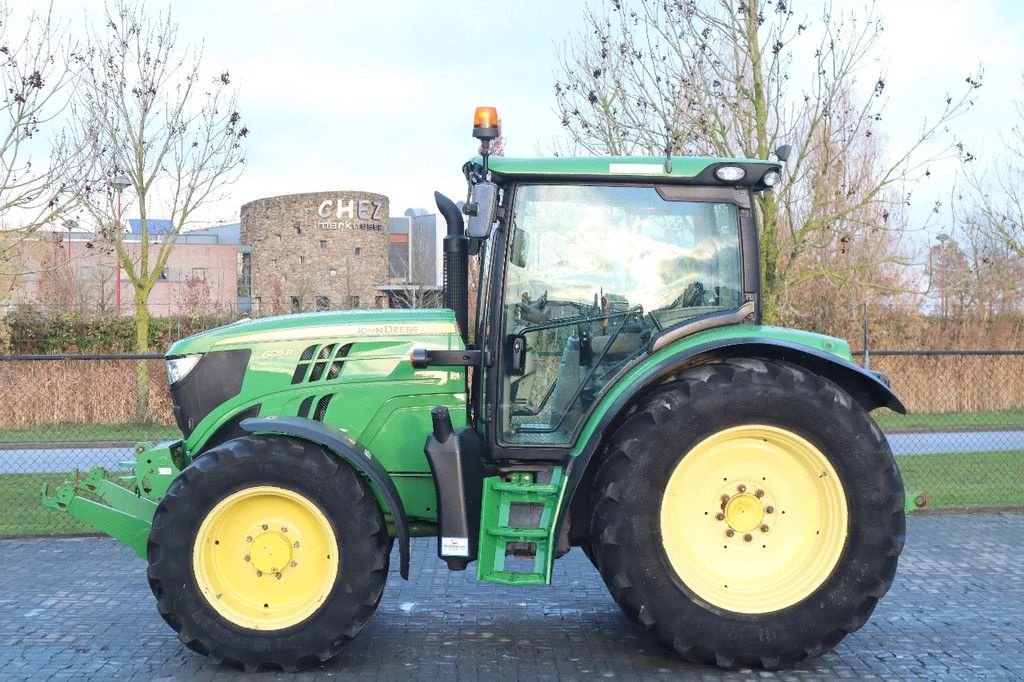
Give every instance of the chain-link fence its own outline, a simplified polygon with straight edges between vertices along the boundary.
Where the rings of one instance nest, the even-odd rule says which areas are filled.
[[[118,462],[133,459],[132,443],[144,440],[162,440],[181,437],[174,423],[162,355],[128,355],[36,356],[1,356],[0,367],[0,535],[81,532],[91,530],[68,515],[42,507],[38,501],[43,484],[58,485],[77,467],[85,473],[95,465],[116,471]]]
[[[42,507],[38,502],[41,486],[60,484],[74,468],[86,471],[94,465],[116,470],[118,461],[132,460],[131,444],[138,441],[157,441],[181,437],[173,419],[161,356],[94,355],[90,356],[0,356],[0,535],[86,532],[90,530],[71,517]],[[898,460],[910,499],[926,495],[929,509],[1024,507],[1024,351],[872,351],[868,362],[872,368],[886,372],[910,411],[905,417],[882,409],[874,413]]]
[[[905,416],[879,409],[873,415],[885,433],[902,472],[908,497],[927,496],[928,508],[937,509],[1024,507],[1024,350],[903,350],[897,351],[871,351],[866,362],[872,369],[885,372],[909,411]]]

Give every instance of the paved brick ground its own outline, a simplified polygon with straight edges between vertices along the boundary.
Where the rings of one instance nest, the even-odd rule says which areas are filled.
[[[621,614],[585,557],[577,549],[556,564],[554,587],[514,589],[475,583],[468,574],[448,573],[433,556],[433,543],[419,540],[413,548],[413,581],[406,583],[393,574],[378,613],[360,636],[330,665],[296,678],[330,677],[368,679],[517,680],[616,677],[631,679],[705,678],[856,679],[1024,678],[1024,516],[1009,514],[916,516],[909,520],[908,544],[895,586],[863,630],[845,640],[834,653],[777,675],[756,671],[729,673],[684,664],[655,644]],[[0,678],[33,680],[137,678],[235,679],[242,673],[217,666],[183,648],[155,611],[140,559],[110,539],[0,540],[3,579],[0,583]]]

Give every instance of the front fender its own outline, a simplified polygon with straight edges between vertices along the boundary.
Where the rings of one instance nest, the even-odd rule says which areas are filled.
[[[337,429],[323,423],[300,417],[269,417],[244,419],[239,426],[247,432],[255,434],[283,435],[308,441],[324,447],[343,459],[357,471],[367,477],[377,492],[384,500],[391,515],[396,531],[400,555],[400,576],[408,581],[410,552],[408,523],[402,501],[394,484],[383,465],[367,448]]]

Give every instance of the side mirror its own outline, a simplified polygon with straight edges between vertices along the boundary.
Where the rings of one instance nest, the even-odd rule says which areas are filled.
[[[497,213],[498,193],[498,187],[492,182],[478,182],[473,187],[470,201],[465,207],[465,212],[469,217],[468,225],[466,231],[466,236],[475,239],[484,239],[488,238]]]

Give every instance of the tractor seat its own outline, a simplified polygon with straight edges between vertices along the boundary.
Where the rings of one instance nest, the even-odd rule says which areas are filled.
[[[642,346],[642,334],[639,332],[621,332],[615,338],[610,348],[608,348],[608,355],[616,355],[630,353],[634,353]],[[611,335],[595,335],[591,341],[591,345],[594,356],[601,355],[604,351],[612,337]]]

